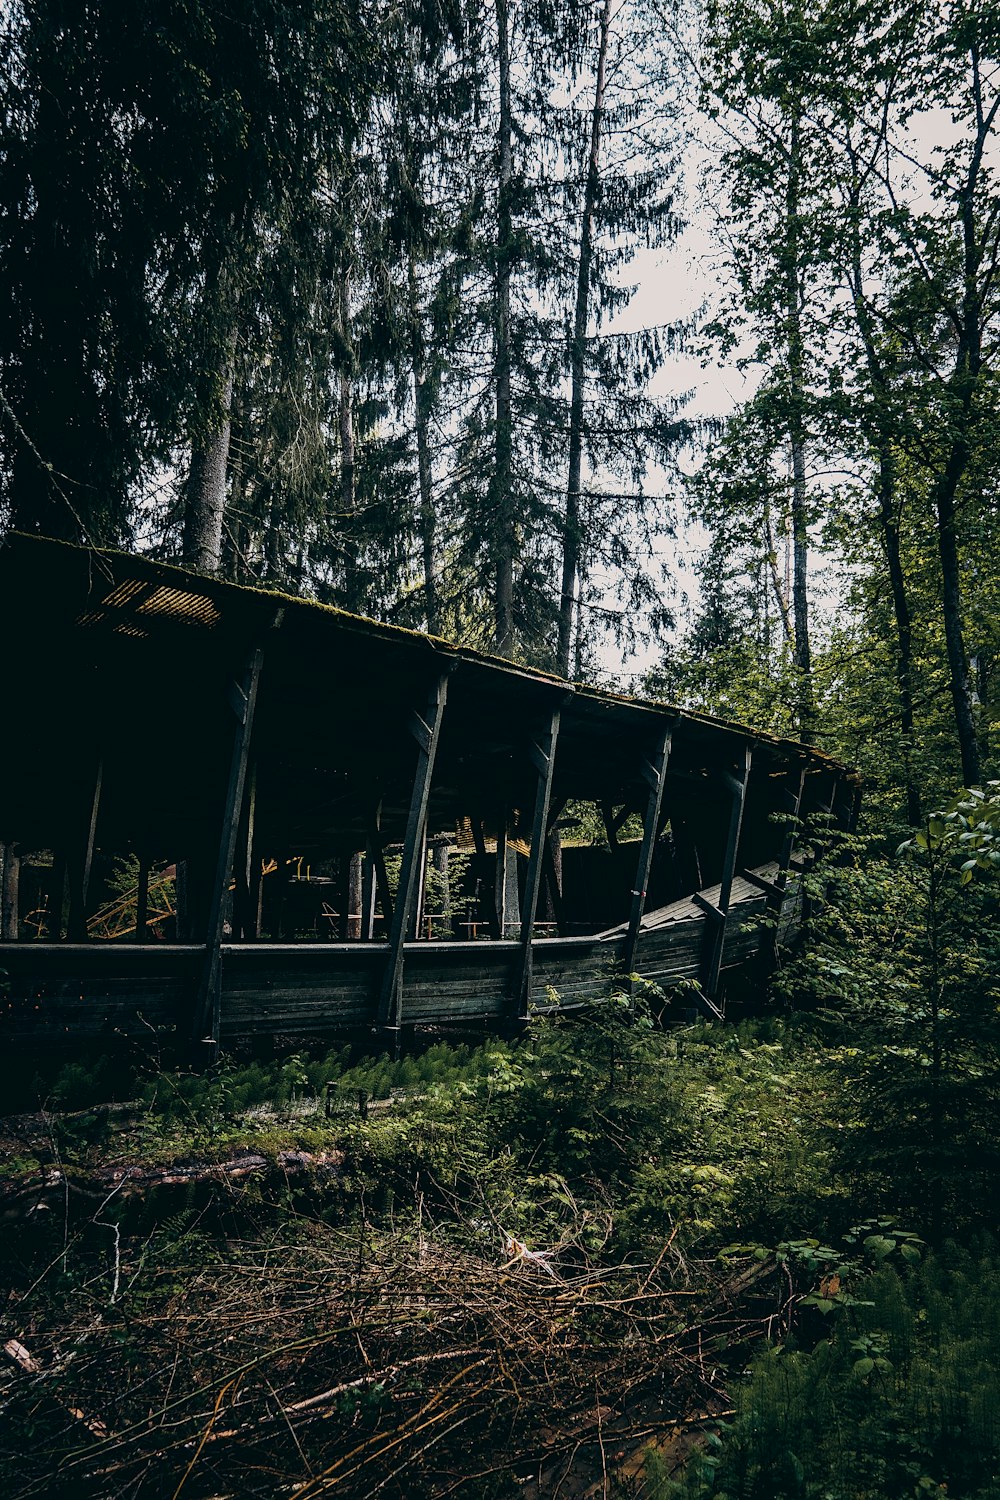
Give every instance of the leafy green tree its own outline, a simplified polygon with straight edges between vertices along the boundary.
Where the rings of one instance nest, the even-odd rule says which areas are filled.
[[[892,858],[880,857],[872,841],[855,851],[850,863],[825,873],[820,882],[829,895],[815,919],[812,946],[782,974],[781,991],[821,1007],[841,1029],[847,1045],[842,1058],[845,1119],[840,1151],[862,1207],[877,1213],[904,1213],[935,1239],[969,1223],[993,1227],[1000,1166],[992,1124],[1000,1093],[1000,993],[996,980],[1000,958],[1000,936],[995,919],[997,851],[994,844],[997,813],[995,789],[988,801],[964,802],[948,813],[935,815]]]

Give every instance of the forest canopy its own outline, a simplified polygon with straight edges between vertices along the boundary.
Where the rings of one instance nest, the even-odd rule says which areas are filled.
[[[808,739],[864,767],[909,824],[956,784],[979,785],[989,758],[997,610],[994,406],[999,208],[996,174],[998,12],[988,4],[647,0],[347,6],[342,0],[257,0],[234,9],[212,3],[25,0],[6,7],[0,39],[0,515],[9,527],[142,551],[246,582],[263,581],[587,679],[644,642],[652,691]],[[714,413],[685,399],[706,378],[699,366],[740,376],[741,398]],[[710,244],[704,305],[692,317],[684,268],[691,227]],[[695,578],[678,563],[694,547]]]

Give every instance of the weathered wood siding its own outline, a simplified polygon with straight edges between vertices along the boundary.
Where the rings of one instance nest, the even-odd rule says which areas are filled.
[[[3,1031],[11,1038],[59,1038],[70,1034],[83,1037],[150,1034],[150,1027],[174,1026],[189,1017],[205,951],[201,946],[11,943],[0,945],[0,1014],[4,1019]]]
[[[169,1027],[185,1037],[190,1031],[205,952],[204,946],[129,945],[105,942],[80,945],[61,943],[0,943],[0,1010],[6,1034],[13,1039],[150,1035],[150,1028]],[[260,1035],[329,1035],[376,1026],[378,997],[389,958],[388,944],[351,942],[311,944],[223,944],[221,951],[221,1032],[224,1043]],[[420,941],[404,944],[402,1024],[496,1023],[515,1019],[522,948],[517,941],[489,942]],[[622,974],[625,929],[600,935],[535,939],[530,997],[532,1006],[579,1005],[603,995]],[[710,920],[692,903],[684,901],[648,914],[639,933],[635,972],[664,986],[702,976]],[[761,946],[759,919],[767,909],[767,895],[744,882],[726,922],[723,968],[730,971],[753,961]],[[778,932],[787,941],[801,917],[800,884],[792,881],[781,912]]]

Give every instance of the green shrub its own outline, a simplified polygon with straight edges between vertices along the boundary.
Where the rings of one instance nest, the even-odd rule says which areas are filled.
[[[671,1480],[654,1454],[649,1457],[645,1494],[649,1500],[940,1500],[996,1500],[1000,1495],[1000,1371],[995,1354],[1000,1340],[1000,1303],[996,1296],[1000,1257],[991,1242],[972,1253],[950,1247],[911,1269],[881,1268],[864,1283],[860,1303],[841,1309],[830,1335],[811,1349],[777,1346],[757,1357],[736,1396],[736,1416],[718,1428],[679,1481]]]

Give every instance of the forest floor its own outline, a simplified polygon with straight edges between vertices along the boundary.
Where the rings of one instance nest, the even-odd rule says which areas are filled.
[[[179,1500],[320,1495],[547,1500],[685,1495],[691,1456],[712,1452],[740,1416],[747,1365],[764,1349],[827,1341],[832,1318],[851,1315],[863,1258],[838,1246],[857,1199],[838,1169],[835,1079],[846,1049],[785,1021],[662,1033],[624,1005],[588,1026],[540,1022],[522,1043],[433,1048],[399,1062],[297,1052],[271,1063],[226,1061],[207,1076],[146,1064],[123,1069],[105,1059],[74,1063],[42,1083],[42,1107],[0,1118],[0,1252],[5,1298],[0,1364],[0,1491],[11,1500],[61,1496]],[[910,1230],[865,1227],[869,1258],[883,1266],[920,1254]]]

